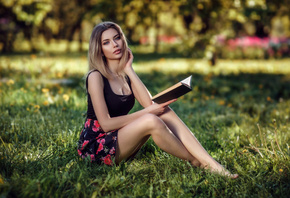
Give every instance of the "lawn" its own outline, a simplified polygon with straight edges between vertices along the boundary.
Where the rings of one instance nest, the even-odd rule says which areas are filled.
[[[206,60],[194,60],[185,58],[136,54],[134,66],[135,70],[153,95],[189,75],[193,75],[193,91],[181,98],[171,106],[187,125],[205,148],[214,158],[234,173],[238,173],[240,177],[234,181],[191,166],[186,162],[166,154],[157,147],[151,139],[143,147],[134,160],[113,167],[91,164],[88,159],[79,159],[76,149],[78,138],[85,118],[86,108],[86,97],[84,85],[84,77],[87,71],[86,54],[61,54],[56,55],[42,54],[24,54],[0,56],[0,173],[0,197],[290,197],[290,162],[289,158],[290,152],[289,142],[290,138],[290,59],[274,60],[218,60],[217,65],[211,68]],[[137,104],[132,111],[142,108]]]

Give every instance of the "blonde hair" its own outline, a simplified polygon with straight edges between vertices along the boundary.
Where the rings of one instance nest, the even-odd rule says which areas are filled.
[[[117,74],[124,76],[123,70],[128,60],[129,53],[128,50],[128,46],[127,41],[124,35],[120,26],[115,23],[111,22],[103,22],[95,26],[92,32],[89,43],[88,57],[89,67],[89,71],[93,70],[97,70],[102,73],[101,74],[107,78],[111,78],[110,72],[107,64],[106,57],[102,55],[102,44],[101,39],[103,32],[111,28],[115,29],[117,31],[121,38],[123,42],[122,51],[123,54],[120,60],[120,62],[117,70]]]

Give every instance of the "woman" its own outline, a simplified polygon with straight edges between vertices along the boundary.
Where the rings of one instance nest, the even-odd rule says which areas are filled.
[[[200,144],[193,134],[172,110],[168,106],[177,99],[173,100],[161,104],[157,104],[152,102],[150,93],[135,73],[132,67],[133,55],[127,44],[125,37],[121,29],[117,24],[110,22],[102,22],[94,28],[91,36],[88,55],[90,71],[87,76],[86,82],[88,98],[88,105],[87,118],[84,128],[81,133],[79,142],[78,151],[79,155],[83,157],[90,157],[91,161],[102,162],[108,165],[112,165],[114,159],[116,164],[133,156],[151,136],[156,145],[166,152],[184,160],[187,160],[194,166],[202,167],[214,172],[233,178],[239,177],[230,173],[211,157]],[[128,113],[134,105],[135,98],[145,108],[129,115]]]

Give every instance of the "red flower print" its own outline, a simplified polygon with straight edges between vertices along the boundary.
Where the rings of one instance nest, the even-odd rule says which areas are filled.
[[[100,143],[98,149],[96,153],[97,154],[101,151],[103,150],[103,144],[105,143],[105,139],[98,139],[97,142]]]
[[[116,148],[112,147],[109,153],[110,154],[114,154],[115,153],[115,149]]]
[[[96,119],[94,122],[94,126],[93,124],[92,129],[95,133],[96,132],[100,130],[100,125]]]
[[[83,150],[85,146],[89,143],[89,140],[85,140],[82,146],[81,150]]]
[[[79,155],[80,155],[81,157],[82,153],[79,149],[77,150]]]
[[[99,139],[107,134],[103,133],[100,133],[98,136],[98,137],[95,138],[98,139]]]
[[[107,156],[102,158],[103,162],[107,165],[112,165],[111,155],[107,155]]]
[[[95,161],[95,157],[94,154],[92,154],[90,155],[91,159],[91,162]]]
[[[91,119],[87,119],[87,121],[85,123],[85,128],[91,127],[90,126]]]

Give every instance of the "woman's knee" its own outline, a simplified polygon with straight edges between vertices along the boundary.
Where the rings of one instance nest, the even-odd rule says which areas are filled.
[[[157,116],[153,114],[147,114],[143,116],[143,120],[146,126],[150,129],[155,129],[159,128],[157,129],[163,128],[165,127],[165,123]]]

